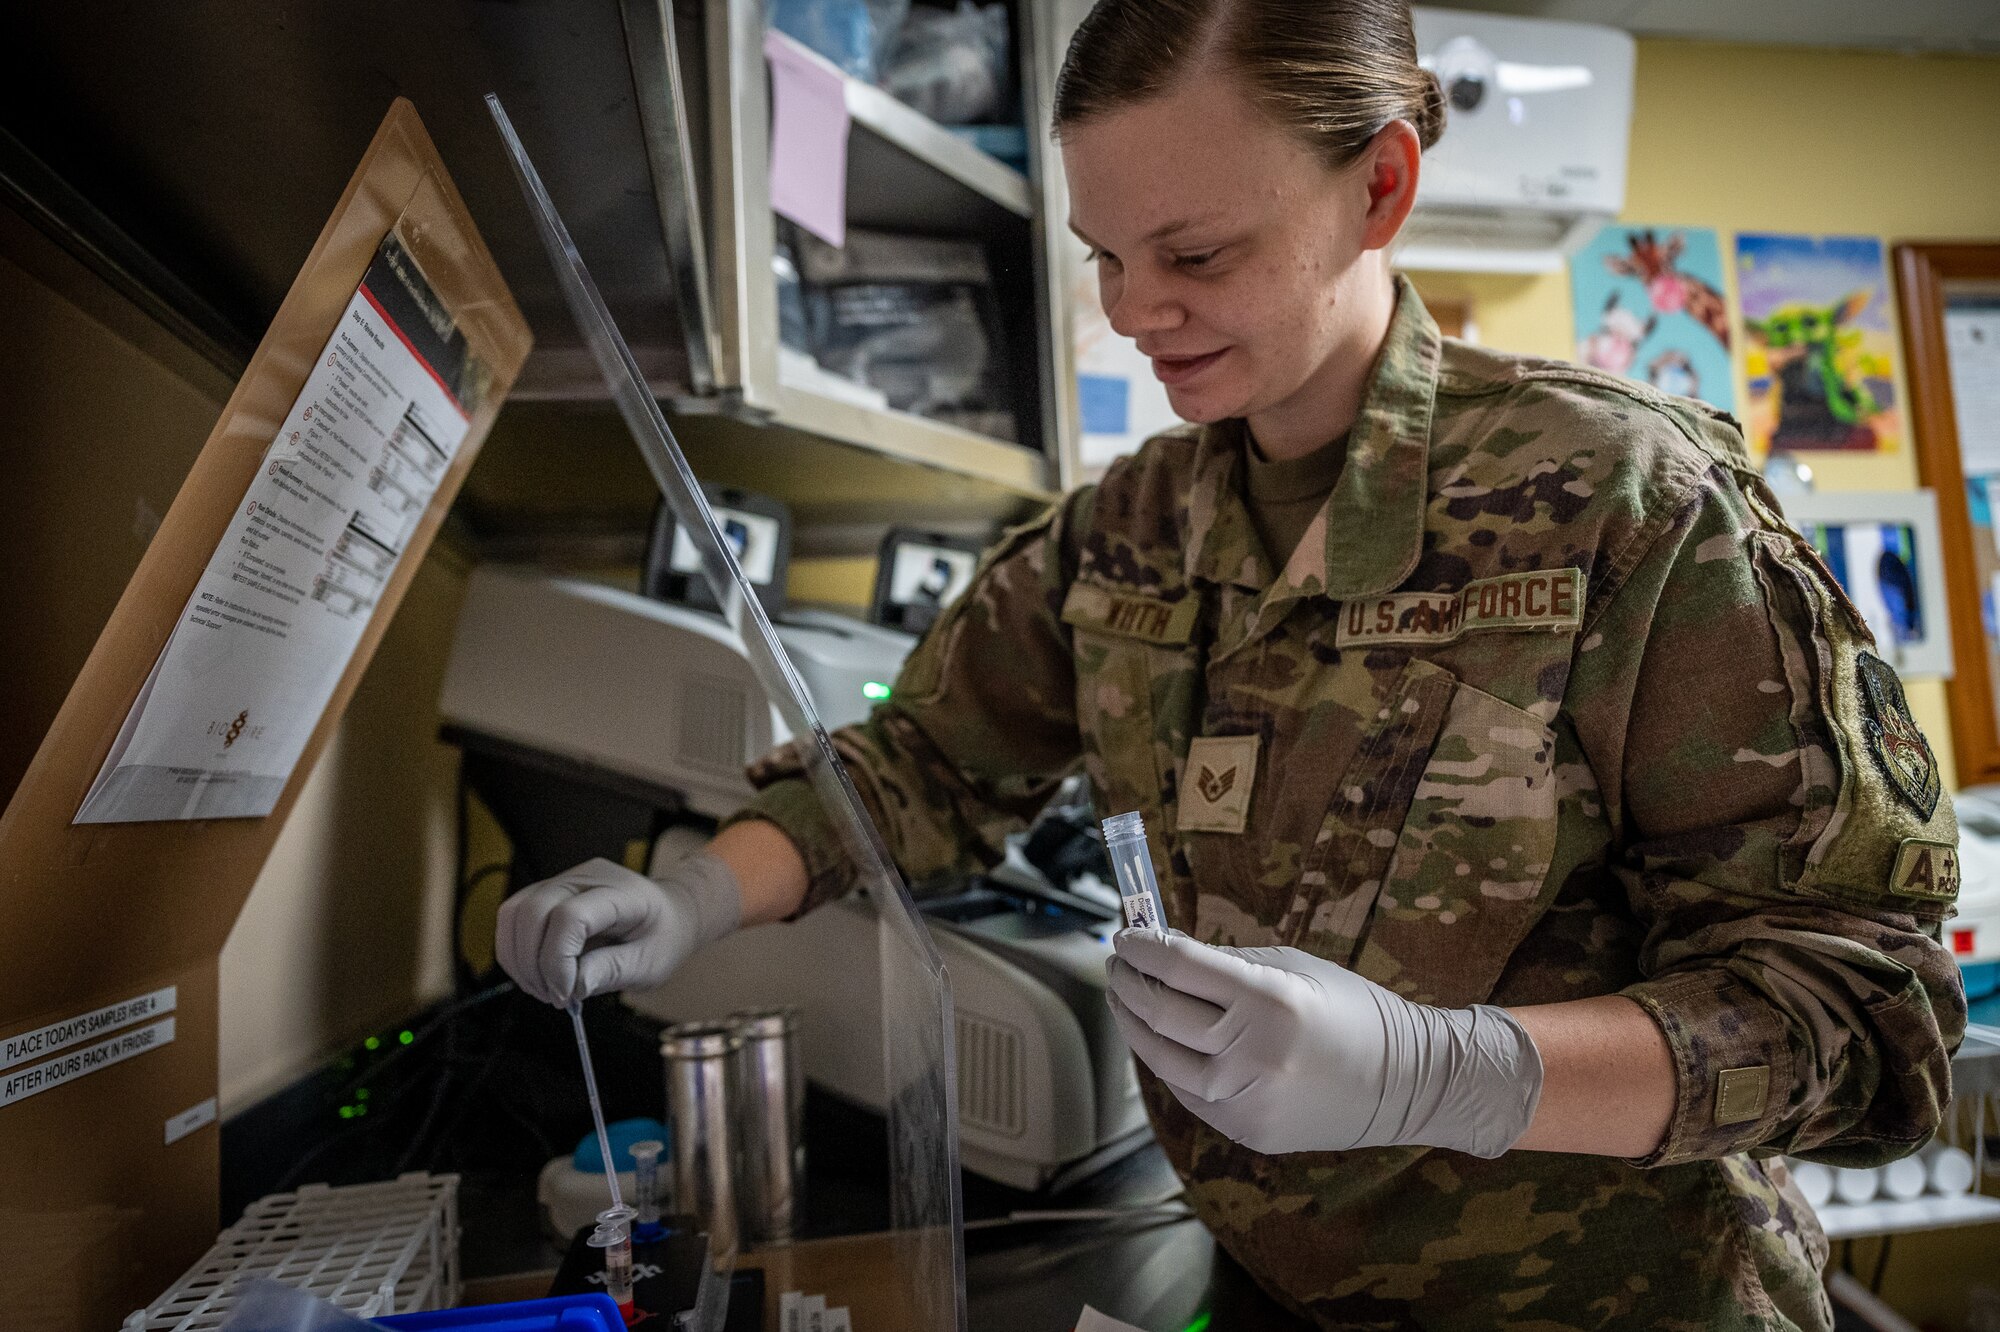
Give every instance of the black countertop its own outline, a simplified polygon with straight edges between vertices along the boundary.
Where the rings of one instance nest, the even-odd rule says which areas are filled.
[[[555,1269],[563,1254],[544,1232],[534,1189],[544,1163],[589,1132],[588,1113],[566,1017],[517,995],[505,993],[452,1017],[442,1013],[387,1034],[378,1051],[357,1051],[224,1125],[224,1222],[232,1221],[249,1200],[312,1180],[349,1184],[417,1169],[460,1173],[461,1273],[468,1280]],[[1068,1332],[1085,1303],[1151,1332],[1201,1327],[1291,1332],[1304,1327],[1263,1294],[1183,1209],[1152,1209],[1114,1217],[991,1225],[1017,1211],[1134,1208],[1175,1194],[1180,1184],[1158,1147],[1151,1143],[1056,1194],[1022,1192],[967,1173],[963,1178],[969,1320],[973,1332]],[[807,1096],[807,1170],[801,1239],[879,1232],[889,1227],[887,1139],[882,1117],[813,1089]],[[586,1009],[608,1117],[663,1114],[656,1030],[622,1007],[595,1000]],[[362,1116],[340,1115],[342,1107],[368,1106]]]

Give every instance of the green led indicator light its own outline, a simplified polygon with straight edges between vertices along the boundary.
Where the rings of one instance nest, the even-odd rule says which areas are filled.
[[[881,682],[869,681],[862,686],[862,692],[865,698],[872,701],[885,701],[891,697],[892,690],[890,685]]]
[[[378,1050],[381,1043],[378,1037],[370,1036],[364,1040],[364,1048],[371,1052]]]
[[[351,1105],[343,1105],[338,1109],[339,1117],[345,1120],[354,1118],[355,1107]]]
[[[365,1102],[369,1099],[370,1093],[367,1088],[360,1088],[355,1093],[355,1100],[358,1102]]]
[[[355,1117],[365,1116],[368,1111],[367,1105],[358,1105],[353,1107]]]
[[[1204,1311],[1188,1324],[1184,1332],[1205,1332],[1210,1326],[1212,1319],[1212,1312]]]
[[[405,1046],[411,1045],[414,1040],[414,1036],[412,1032],[406,1029],[402,1031],[398,1034],[399,1043]]]

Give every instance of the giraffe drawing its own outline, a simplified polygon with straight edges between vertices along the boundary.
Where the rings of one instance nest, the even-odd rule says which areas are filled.
[[[1666,314],[1683,311],[1706,328],[1726,350],[1731,344],[1726,302],[1720,292],[1707,282],[1675,267],[1684,247],[1684,236],[1672,231],[1663,243],[1653,230],[1631,232],[1628,238],[1629,254],[1606,256],[1605,264],[1616,275],[1632,277],[1643,283],[1656,314]]]

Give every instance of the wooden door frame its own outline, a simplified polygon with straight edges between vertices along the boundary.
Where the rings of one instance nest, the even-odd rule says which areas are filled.
[[[1954,677],[1946,683],[1959,786],[2000,780],[2000,727],[1996,727],[1996,702],[1981,611],[1982,598],[1953,401],[1943,320],[1948,282],[1970,280],[2000,282],[2000,243],[1906,243],[1893,248],[1915,451],[1921,483],[1935,490],[1942,538],[1945,585],[1953,640]]]

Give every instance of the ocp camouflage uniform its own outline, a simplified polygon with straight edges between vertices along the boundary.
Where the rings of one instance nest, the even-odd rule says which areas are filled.
[[[1863,623],[1755,474],[1729,417],[1621,378],[1446,341],[1406,287],[1335,490],[1282,570],[1261,549],[1239,497],[1242,423],[1157,439],[989,551],[975,583],[920,644],[886,706],[834,738],[903,870],[915,881],[989,865],[1081,758],[1101,812],[1143,810],[1172,925],[1213,944],[1300,946],[1424,1003],[1524,1006],[1620,992],[1644,1006],[1667,1035],[1679,1088],[1666,1141],[1644,1161],[1516,1151],[1494,1160],[1423,1148],[1260,1156],[1217,1135],[1144,1075],[1146,1105],[1202,1220],[1274,1296],[1326,1326],[1825,1328],[1824,1236],[1776,1154],[1863,1167],[1913,1151],[1937,1126],[1966,1012],[1957,972],[1936,938],[1956,893],[1956,824],[1929,751]],[[847,890],[852,876],[789,751],[755,767],[756,804],[803,848],[815,905]]]

